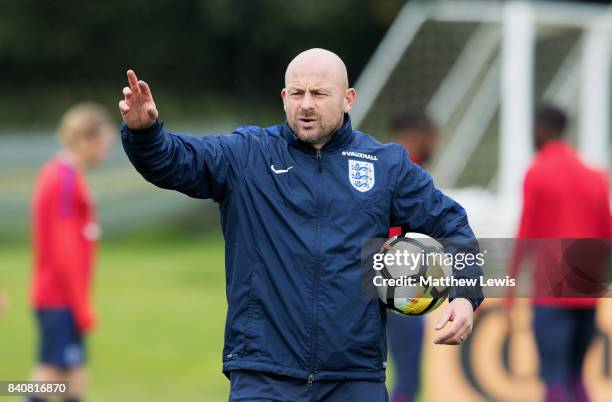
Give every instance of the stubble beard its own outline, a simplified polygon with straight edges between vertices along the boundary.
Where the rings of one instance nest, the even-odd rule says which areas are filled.
[[[315,133],[311,132],[305,132],[299,129],[299,116],[289,123],[290,127],[294,132],[299,140],[314,146],[322,145],[328,142],[335,133],[342,125],[343,121],[343,117],[337,122],[325,124],[326,123],[321,122],[319,115],[317,122],[318,129]]]

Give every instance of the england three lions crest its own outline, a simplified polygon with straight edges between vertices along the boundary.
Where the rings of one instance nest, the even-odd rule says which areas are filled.
[[[357,190],[361,192],[366,192],[373,188],[375,181],[374,164],[370,162],[367,162],[349,159],[348,161],[349,167],[348,171],[349,175],[349,180],[352,186]]]

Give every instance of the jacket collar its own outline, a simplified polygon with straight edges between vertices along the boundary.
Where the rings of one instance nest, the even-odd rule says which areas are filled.
[[[342,126],[334,133],[329,142],[326,143],[321,150],[323,152],[333,151],[341,148],[347,144],[354,136],[349,115],[345,112]],[[293,130],[289,126],[287,121],[281,127],[281,134],[290,145],[307,152],[315,152],[315,148],[311,144],[303,142],[298,138]]]

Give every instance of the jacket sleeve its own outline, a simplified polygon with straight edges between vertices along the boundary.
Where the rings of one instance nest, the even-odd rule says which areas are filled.
[[[529,170],[526,174],[523,183],[523,200],[522,209],[517,237],[520,238],[528,238],[537,237],[536,229],[538,228],[537,218],[538,216],[537,204],[538,196],[537,191],[540,186],[533,170]]]
[[[167,131],[160,122],[156,122],[152,127],[141,130],[130,130],[124,122],[121,128],[122,144],[129,159],[139,173],[148,181],[162,188],[176,190],[194,198],[211,198],[217,202],[222,202],[232,187],[236,178],[239,177],[247,156],[247,129],[241,128],[229,135],[194,137]]]
[[[538,200],[537,192],[538,186],[537,179],[533,170],[528,170],[523,181],[523,195],[522,208],[519,225],[508,271],[510,277],[515,278],[519,275],[522,263],[531,252],[533,244],[530,239],[538,237],[536,230],[539,226],[537,222],[538,212],[537,200]],[[506,297],[510,299],[514,297],[514,288],[510,287]]]
[[[402,233],[411,232],[418,232],[434,238],[441,242],[445,249],[445,253],[451,253],[456,256],[461,253],[469,253],[475,255],[480,252],[478,243],[469,225],[465,210],[456,202],[436,188],[430,175],[423,169],[409,160],[407,152],[402,148],[394,192],[392,197],[391,214],[391,226],[402,226]],[[478,285],[474,287],[455,287],[450,291],[449,300],[459,297],[469,299],[475,310],[483,300],[482,288]],[[479,281],[483,271],[476,263],[470,264],[466,263],[462,269],[453,268],[453,277],[458,278],[475,278]]]
[[[607,172],[602,172],[604,194],[602,198],[602,206],[601,211],[602,217],[600,221],[602,226],[601,231],[601,237],[612,239],[612,214],[610,208],[610,199],[609,184],[609,180]]]

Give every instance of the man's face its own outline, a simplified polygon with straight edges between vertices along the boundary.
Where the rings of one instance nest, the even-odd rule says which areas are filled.
[[[435,153],[438,146],[438,132],[435,127],[430,130],[410,129],[406,129],[402,131],[395,137],[395,141],[404,147],[408,151],[411,156],[411,159],[415,160],[422,165],[426,165],[432,158]]]
[[[539,151],[550,138],[552,136],[551,131],[549,128],[537,121],[533,124],[533,140],[536,151]]]
[[[324,144],[342,124],[344,115],[349,110],[352,103],[351,96],[355,94],[353,89],[345,89],[331,76],[323,71],[318,73],[303,74],[299,72],[290,75],[287,79],[286,86],[281,93],[288,123],[300,140],[315,145]]]
[[[434,129],[433,131],[421,133],[426,137],[423,139],[423,143],[422,156],[423,164],[427,164],[432,158],[435,153],[438,146],[438,138],[439,138],[437,130]]]

